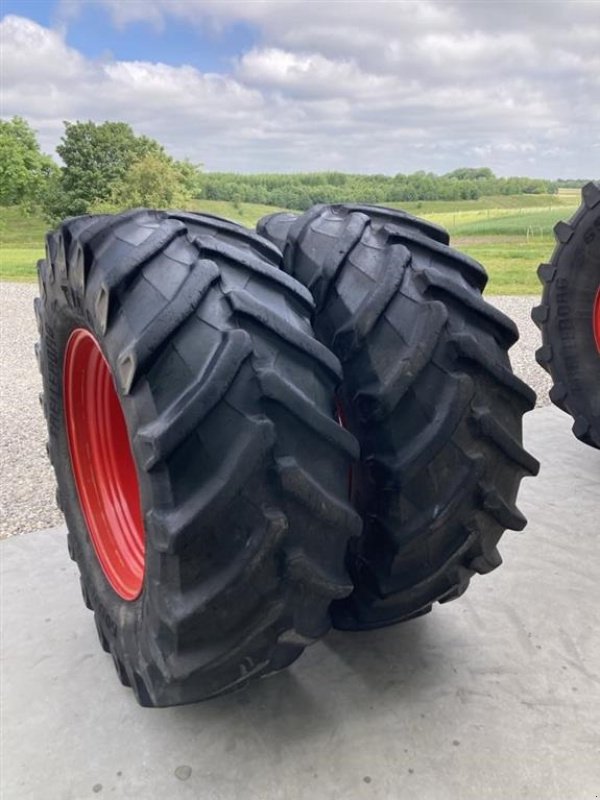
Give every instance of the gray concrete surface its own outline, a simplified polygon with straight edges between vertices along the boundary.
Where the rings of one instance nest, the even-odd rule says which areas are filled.
[[[524,481],[520,504],[531,522],[523,534],[506,533],[500,546],[506,563],[493,574],[475,579],[466,595],[422,619],[390,629],[362,634],[334,633],[308,651],[291,669],[230,696],[194,706],[160,710],[142,710],[116,679],[111,660],[99,648],[91,616],[82,604],[75,569],[67,557],[63,531],[8,539],[0,544],[3,577],[2,800],[103,798],[258,800],[340,799],[497,800],[595,800],[600,794],[600,609],[598,585],[600,570],[600,454],[573,439],[568,418],[553,408],[543,408],[526,417],[526,442],[543,464],[540,477]]]

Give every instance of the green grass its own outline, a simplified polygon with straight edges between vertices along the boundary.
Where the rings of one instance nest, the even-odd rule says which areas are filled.
[[[38,247],[44,248],[44,236],[49,226],[40,217],[26,214],[18,207],[0,207],[0,248],[31,248]]]
[[[288,209],[284,209],[272,206],[249,203],[243,203],[235,204],[231,202],[211,200],[194,200],[190,205],[190,210],[212,214],[224,217],[240,223],[248,227],[254,228],[258,220],[265,215]]]
[[[537,265],[549,257],[554,245],[551,234],[552,228],[559,219],[566,219],[573,213],[579,200],[579,193],[562,193],[557,196],[539,195],[501,196],[484,198],[474,201],[440,201],[393,204],[414,214],[425,217],[446,227],[452,236],[452,244],[473,256],[485,266],[490,276],[487,294],[538,294],[540,289],[536,274]],[[33,281],[36,277],[35,264],[44,253],[44,236],[48,226],[41,218],[24,215],[19,208],[0,208],[0,280]],[[223,216],[253,228],[260,217],[282,209],[264,205],[203,200],[190,203],[191,210]]]
[[[3,246],[0,249],[0,280],[5,281],[15,281],[19,282],[36,280],[36,266],[37,260],[44,257],[44,247],[7,248]]]
[[[493,242],[470,245],[466,239],[459,242],[459,248],[484,265],[489,276],[489,283],[485,294],[530,295],[538,295],[542,291],[536,271],[539,264],[548,260],[554,246],[554,239],[549,239],[526,242]]]
[[[36,261],[44,256],[44,237],[47,227],[46,223],[41,218],[25,214],[20,208],[2,207],[0,211],[0,280],[13,281],[30,281],[36,279]]]
[[[560,220],[570,217],[576,210],[573,206],[560,209],[533,211],[516,214],[498,215],[495,209],[486,217],[476,220],[460,220],[453,226],[448,226],[450,231],[456,236],[460,237],[475,236],[521,236],[527,239],[551,237],[554,225]]]
[[[429,216],[430,214],[453,213],[464,211],[485,211],[489,209],[499,209],[511,212],[534,208],[551,209],[578,205],[580,193],[577,189],[575,195],[567,194],[549,195],[545,194],[533,195],[502,195],[481,197],[475,200],[452,200],[422,201],[395,203],[388,203],[390,207],[403,209],[419,216]]]

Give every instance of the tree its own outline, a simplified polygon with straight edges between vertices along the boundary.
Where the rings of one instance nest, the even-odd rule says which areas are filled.
[[[458,180],[476,180],[491,179],[495,178],[493,172],[488,168],[472,168],[464,167],[455,170],[445,175],[446,178],[454,178]]]
[[[67,216],[82,214],[92,209],[113,204],[115,196],[133,164],[148,155],[153,155],[158,158],[169,159],[159,142],[144,136],[137,136],[128,124],[121,122],[106,122],[99,124],[90,121],[73,123],[67,121],[61,142],[57,147],[57,152],[64,164],[59,175],[49,182],[43,198],[45,217],[53,223]]]
[[[136,136],[131,127],[124,122],[106,122],[99,124],[88,122],[65,122],[65,132],[61,143],[57,147],[57,152],[64,164],[62,179],[62,189],[68,195],[85,201],[90,205],[97,203],[110,201],[115,185],[122,180],[133,163],[147,155],[165,156],[164,150],[159,143],[145,136]]]
[[[112,200],[119,208],[142,206],[157,208],[174,207],[183,204],[191,199],[192,193],[183,181],[179,164],[167,156],[154,153],[148,153],[131,165],[121,180],[114,185]]]
[[[0,204],[34,206],[39,203],[47,185],[51,178],[59,170],[51,158],[41,152],[35,133],[26,121],[19,117],[14,117],[9,121],[0,120]]]
[[[192,197],[200,197],[202,192],[201,175],[202,165],[193,163],[187,159],[173,162],[178,173],[180,182],[186,195]]]

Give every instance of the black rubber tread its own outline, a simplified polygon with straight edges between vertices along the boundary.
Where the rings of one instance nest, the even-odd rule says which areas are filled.
[[[583,188],[581,205],[569,222],[561,221],[554,227],[556,246],[549,262],[539,266],[538,275],[543,286],[541,304],[533,309],[532,318],[542,333],[542,346],[536,353],[537,362],[550,374],[553,381],[550,398],[554,404],[574,418],[573,434],[586,444],[600,449],[600,351],[595,341],[592,322],[595,298],[600,291],[600,181],[592,181]]]
[[[415,255],[426,259],[429,252],[435,252],[438,261],[444,262],[448,259],[448,266],[458,271],[470,285],[483,291],[487,283],[487,274],[481,265],[469,256],[449,247],[449,235],[444,229],[437,225],[399,210],[376,206],[349,204],[329,206],[323,204],[314,206],[299,217],[286,211],[264,216],[257,224],[257,232],[262,236],[271,240],[285,256],[285,249],[292,246],[296,235],[307,224],[329,210],[342,215],[351,215],[342,239],[329,249],[329,258],[344,260],[346,254],[359,240],[365,225],[373,223],[383,227],[388,227],[389,243],[403,244]],[[317,303],[323,302],[318,289],[322,276],[323,262],[311,277],[311,290]],[[335,232],[335,224],[329,233]],[[331,275],[331,267],[326,272]]]
[[[526,520],[514,505],[522,476],[537,474],[539,463],[522,448],[522,415],[535,405],[535,393],[513,374],[507,351],[519,336],[513,322],[483,300],[481,292],[487,278],[482,266],[447,246],[447,236],[408,215],[364,206],[317,206],[298,218],[290,214],[270,215],[258,224],[260,234],[272,237],[284,253],[284,269],[311,289],[316,303],[314,325],[318,336],[342,361],[345,378],[338,397],[345,425],[361,442],[361,460],[352,477],[353,500],[364,521],[363,537],[350,543],[348,565],[356,588],[353,594],[332,604],[334,626],[345,629],[374,628],[428,613],[435,601],[445,602],[463,594],[473,573],[486,574],[502,563],[496,546],[505,528],[522,530]]]
[[[345,209],[346,213],[358,212],[366,214],[371,220],[381,224],[390,223],[395,226],[405,226],[414,233],[422,233],[430,239],[447,246],[450,240],[448,232],[442,227],[434,223],[410,214],[402,210],[369,204],[344,204],[341,208]],[[332,208],[336,208],[335,204]]]
[[[121,215],[70,219],[47,237],[47,257],[38,264],[41,297],[34,302],[41,341],[37,347],[44,386],[43,405],[49,429],[48,452],[58,480],[57,500],[67,520],[69,553],[78,562],[85,604],[93,610],[102,646],[112,654],[121,682],[132,687],[141,705],[162,706],[197,701],[243,686],[250,679],[287,666],[330,627],[329,603],[352,592],[344,561],[349,538],[359,534],[362,522],[347,498],[347,475],[358,452],[357,441],[335,420],[335,388],[341,376],[340,364],[313,336],[309,317],[314,304],[306,289],[279,269],[280,253],[268,242],[240,226],[209,216],[138,209]],[[68,337],[77,326],[92,330],[111,366],[127,422],[139,478],[146,533],[146,571],[142,593],[136,601],[125,602],[111,589],[97,561],[77,500],[63,418],[61,367]]]

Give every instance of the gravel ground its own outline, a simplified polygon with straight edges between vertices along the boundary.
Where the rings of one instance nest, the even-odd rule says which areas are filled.
[[[15,534],[56,526],[63,523],[62,513],[56,508],[54,474],[46,455],[45,444],[47,437],[44,417],[38,399],[42,386],[33,348],[38,337],[33,307],[33,299],[38,293],[37,284],[22,284],[0,283],[0,539]]]
[[[535,362],[535,352],[541,345],[541,337],[538,329],[530,318],[531,309],[540,302],[540,296],[490,296],[485,298],[516,322],[521,337],[509,352],[514,372],[534,389],[537,395],[537,407],[544,406],[551,404],[548,395],[551,385],[550,376]]]
[[[38,402],[41,383],[33,348],[37,333],[32,303],[37,293],[37,284],[22,284],[0,283],[0,538],[63,524],[63,519],[55,504],[55,489],[54,476],[45,453],[46,431],[42,412]],[[548,405],[549,376],[535,363],[534,352],[539,345],[538,331],[530,320],[530,308],[538,301],[537,297],[497,297],[487,298],[514,319],[521,333],[521,338],[511,351],[514,370],[538,392],[538,405]]]

